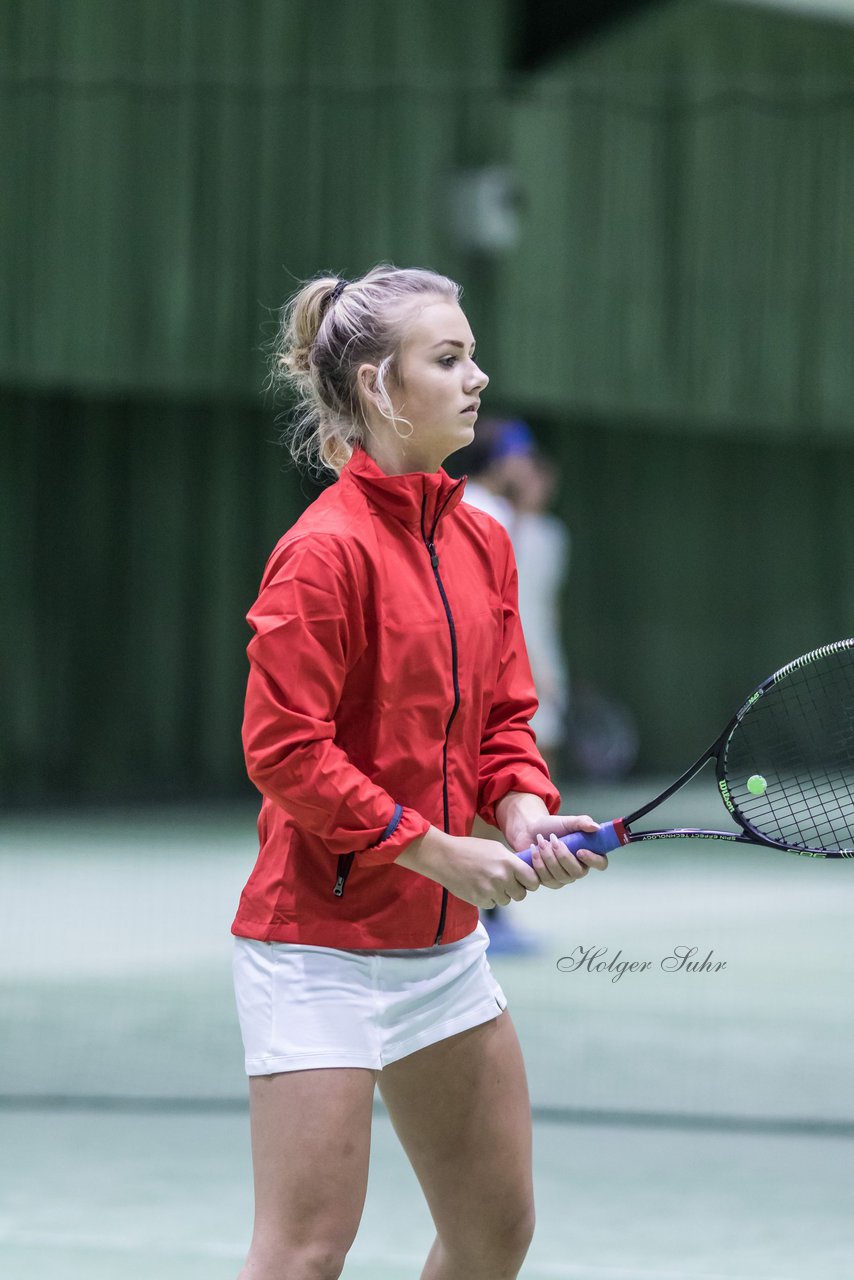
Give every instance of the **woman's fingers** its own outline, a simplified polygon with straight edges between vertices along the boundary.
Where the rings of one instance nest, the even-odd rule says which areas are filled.
[[[531,892],[540,887],[539,878],[533,888],[520,883],[515,877],[503,887],[507,897],[507,902],[512,901],[521,901],[526,897],[528,892]],[[500,902],[497,905],[507,905]]]
[[[548,839],[539,834],[533,848],[533,865],[545,887],[558,888],[573,883],[588,874],[589,867],[578,857],[570,852],[557,835],[553,835]]]

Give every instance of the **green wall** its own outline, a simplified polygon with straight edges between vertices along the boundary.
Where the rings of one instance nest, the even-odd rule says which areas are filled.
[[[0,158],[9,177],[0,217],[0,395],[0,660],[7,675],[0,698],[2,798],[17,803],[246,793],[238,740],[247,636],[244,619],[269,548],[315,490],[284,469],[272,407],[262,399],[263,351],[276,307],[301,277],[326,267],[355,274],[380,259],[429,264],[460,278],[491,384],[491,405],[527,415],[558,462],[574,554],[564,622],[574,672],[625,699],[641,725],[643,769],[671,770],[702,746],[754,682],[800,651],[852,631],[854,249],[849,227],[854,183],[854,37],[849,29],[713,3],[668,4],[531,76],[509,75],[513,15],[509,1],[314,3],[150,3],[119,8],[103,0],[33,1],[0,10],[0,40],[12,55],[0,77]],[[477,257],[455,246],[444,219],[443,184],[454,167],[498,161],[518,175],[525,202],[519,246],[503,260]]]
[[[271,414],[242,404],[103,401],[6,393],[1,396],[0,471],[0,592],[3,602],[0,654],[8,677],[0,686],[0,796],[15,803],[247,794],[239,740],[248,630],[244,621],[268,551],[315,489],[286,467]],[[848,444],[716,439],[694,434],[677,443],[666,431],[631,432],[599,422],[540,420],[542,440],[564,461],[562,490],[574,544],[564,623],[574,673],[625,700],[642,728],[642,768],[675,770],[706,745],[754,684],[799,652],[850,632],[854,609],[852,450]]]
[[[519,86],[512,112],[511,158],[524,190],[528,209],[524,241],[501,268],[499,290],[512,319],[499,331],[502,378],[513,395],[543,409],[596,411],[643,429],[651,422],[668,423],[677,431],[854,439],[854,236],[854,27],[727,4],[675,2],[652,11]]]
[[[405,0],[253,0],[154,0],[121,6],[106,0],[21,0],[0,7],[0,46],[12,54],[0,84],[0,156],[14,198],[0,204],[0,236],[17,250],[0,258],[0,292],[9,307],[0,331],[0,380],[13,384],[91,392],[256,398],[264,370],[259,350],[275,309],[301,278],[327,268],[355,273],[382,259],[436,263],[458,273],[461,263],[442,226],[443,176],[473,148],[482,151],[504,49],[506,0]]]

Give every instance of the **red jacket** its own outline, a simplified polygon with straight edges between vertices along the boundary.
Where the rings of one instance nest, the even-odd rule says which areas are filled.
[[[477,926],[477,910],[427,878],[394,863],[397,856],[432,824],[458,836],[470,833],[476,811],[493,824],[495,804],[511,789],[538,794],[555,813],[560,803],[528,724],[537,706],[517,610],[516,571],[509,537],[495,520],[461,501],[465,481],[454,481],[444,472],[386,476],[365,451],[358,450],[337,481],[323,492],[279,542],[266,566],[258,599],[247,616],[253,631],[243,733],[248,773],[264,797],[259,819],[260,853],[241,898],[233,933],[262,940],[351,948],[418,948],[461,939]]]

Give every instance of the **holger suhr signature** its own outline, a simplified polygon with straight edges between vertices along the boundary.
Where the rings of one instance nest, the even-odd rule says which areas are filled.
[[[609,948],[595,946],[585,947],[579,944],[571,953],[558,959],[556,967],[559,971],[568,973],[581,971],[610,974],[612,983],[619,981],[626,973],[633,974],[650,971],[656,962],[649,960],[623,960],[621,948],[608,960]],[[680,945],[673,948],[671,952],[657,962],[657,968],[668,973],[718,973],[726,969],[726,960],[716,960],[712,949],[700,960],[697,946]]]

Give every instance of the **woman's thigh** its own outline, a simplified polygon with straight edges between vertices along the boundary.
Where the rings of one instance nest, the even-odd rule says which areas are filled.
[[[482,1250],[485,1241],[518,1240],[529,1235],[533,1222],[530,1104],[522,1055],[512,1021],[506,1011],[494,1019],[417,1052],[383,1069],[378,1084],[396,1131],[420,1181],[441,1238],[451,1249]]]
[[[345,1254],[356,1232],[364,1205],[368,1169],[375,1072],[359,1068],[329,1068],[250,1077],[251,1130],[256,1209],[253,1248],[281,1252],[319,1243]]]

